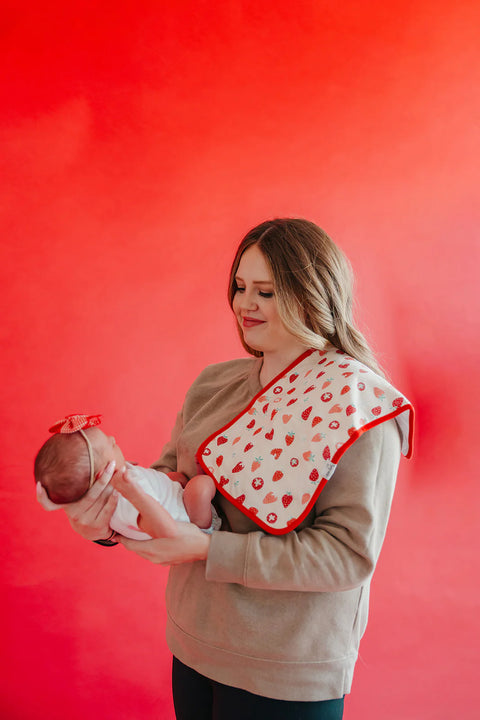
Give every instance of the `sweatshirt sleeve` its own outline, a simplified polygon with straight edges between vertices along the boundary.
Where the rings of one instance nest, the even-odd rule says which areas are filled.
[[[165,445],[162,450],[162,453],[159,459],[150,466],[154,469],[165,473],[172,472],[177,470],[177,442],[183,426],[183,409],[178,414],[176,420],[170,439]]]
[[[329,592],[348,590],[363,584],[373,572],[385,536],[400,458],[400,437],[395,421],[390,420],[366,432],[345,452],[334,473],[317,500],[313,524],[307,528],[281,536],[272,536],[260,531],[243,534],[224,532],[213,532],[206,568],[206,578],[210,581],[235,583],[252,588],[263,589]]]

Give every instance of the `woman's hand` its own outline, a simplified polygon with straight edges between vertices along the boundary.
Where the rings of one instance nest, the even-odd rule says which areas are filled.
[[[66,513],[73,530],[88,540],[106,539],[112,534],[109,524],[118,500],[118,496],[110,482],[115,470],[115,463],[111,461],[89,490],[79,501],[67,504],[55,504],[51,502],[45,490],[40,483],[37,483],[37,499],[44,509],[48,511],[63,509]]]
[[[155,539],[143,541],[133,540],[117,535],[115,539],[122,543],[127,549],[154,563],[164,565],[173,565],[207,559],[210,542],[210,537],[193,524],[186,522],[178,522],[173,519],[160,503],[142,490],[129,475],[128,471],[122,475],[117,475],[113,482],[117,490],[139,510],[139,527]]]

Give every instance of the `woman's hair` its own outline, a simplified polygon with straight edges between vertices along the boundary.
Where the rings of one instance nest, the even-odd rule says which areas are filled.
[[[321,349],[327,340],[335,346],[363,363],[379,374],[383,375],[365,338],[355,326],[353,318],[353,274],[347,258],[324,231],[313,222],[297,218],[281,218],[264,222],[250,230],[240,243],[231,268],[228,293],[229,303],[232,308],[237,286],[235,278],[242,255],[249,247],[256,245],[262,252],[271,270],[280,318],[291,334],[306,346]],[[237,328],[244,348],[258,358],[262,353],[251,348],[245,343],[240,327]]]
[[[45,489],[51,501],[55,503],[68,503],[77,501],[88,491],[90,478],[90,462],[86,442],[79,432],[68,434],[55,434],[50,437],[39,450],[34,463],[34,474],[36,482],[40,482]],[[98,454],[93,447],[94,460],[97,467]]]

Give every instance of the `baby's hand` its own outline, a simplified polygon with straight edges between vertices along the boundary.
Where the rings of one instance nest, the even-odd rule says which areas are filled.
[[[174,538],[177,534],[177,524],[171,516],[163,507],[160,503],[144,491],[135,481],[135,474],[130,468],[121,474],[116,472],[112,480],[112,484],[118,492],[126,498],[139,512],[137,523],[139,528],[153,538]]]

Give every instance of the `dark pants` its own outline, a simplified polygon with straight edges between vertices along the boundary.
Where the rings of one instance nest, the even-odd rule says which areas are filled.
[[[267,698],[213,681],[201,675],[174,658],[172,674],[173,698],[177,720],[341,720],[343,715],[344,698],[316,702],[286,701]]]

